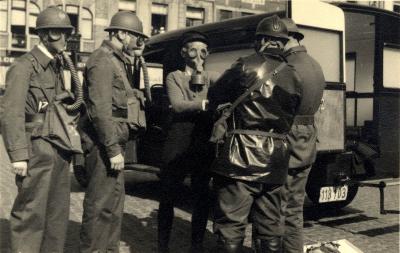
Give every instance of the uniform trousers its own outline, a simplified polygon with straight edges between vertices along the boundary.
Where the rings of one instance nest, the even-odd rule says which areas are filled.
[[[109,252],[119,252],[119,241],[120,237],[125,195],[124,180],[124,175],[123,171],[115,171],[110,169],[110,163],[104,147],[100,145],[93,145],[86,157],[86,167],[89,179],[89,183],[87,187],[83,204],[83,213],[80,237],[81,242],[80,247],[80,252],[85,253],[100,252],[98,253]]]
[[[305,194],[305,188],[309,172],[310,172],[311,166],[300,168],[289,168],[288,176],[286,182],[282,188],[282,212],[284,220],[283,248],[285,253],[303,253],[303,246],[304,242],[303,235],[303,209]]]
[[[174,204],[180,199],[184,179],[189,174],[191,178],[192,206],[192,245],[198,245],[202,243],[206,228],[208,217],[210,204],[209,187],[210,178],[209,168],[211,164],[214,153],[213,148],[208,142],[208,138],[207,131],[201,128],[206,124],[195,124],[191,122],[175,122],[170,126],[169,133],[163,152],[163,157],[164,165],[161,172],[161,186],[162,192],[160,197],[160,201],[158,217],[158,237],[159,247],[162,249],[168,248],[168,244],[174,216]]]
[[[160,201],[158,217],[159,241],[161,247],[167,247],[173,222],[174,212],[174,206],[181,196],[183,182],[187,174],[180,169],[170,167],[169,172],[164,171],[161,176],[161,186],[162,192],[160,197]],[[190,175],[191,182],[192,202],[192,214],[191,227],[192,225],[191,236],[192,244],[201,244],[205,233],[208,218],[209,208],[209,187],[210,177],[209,173],[200,171],[194,171]]]
[[[10,223],[11,233],[11,242],[12,252],[25,253],[59,253],[64,251],[64,244],[66,239],[67,227],[69,218],[70,190],[70,180],[69,167],[71,160],[71,154],[53,147],[50,143],[40,138],[31,140],[32,153],[28,163],[27,177],[16,176],[16,182],[18,189],[18,193],[11,211]]]
[[[213,180],[217,197],[217,201],[215,209],[214,226],[214,231],[225,243],[232,244],[236,244],[242,242],[245,237],[245,230],[251,216],[253,224],[253,239],[268,240],[282,235],[282,228],[280,220],[281,192],[281,186],[272,185],[255,182],[238,180],[222,176],[216,175]]]

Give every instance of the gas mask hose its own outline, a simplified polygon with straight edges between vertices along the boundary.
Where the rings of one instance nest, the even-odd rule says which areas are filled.
[[[149,81],[149,76],[147,66],[143,56],[140,56],[139,59],[140,65],[142,69],[143,73],[143,77],[145,92],[146,99],[150,104],[152,103],[152,99],[150,86]]]
[[[62,55],[70,71],[73,85],[73,89],[75,97],[75,99],[74,103],[65,106],[68,112],[72,112],[76,111],[82,106],[83,102],[83,88],[79,78],[75,67],[71,59],[65,51],[64,52],[63,50]]]

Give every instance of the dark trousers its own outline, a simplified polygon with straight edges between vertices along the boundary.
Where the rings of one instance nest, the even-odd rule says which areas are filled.
[[[26,177],[16,176],[16,182],[18,189],[18,193],[12,208],[10,220],[12,252],[25,253],[34,253],[63,252],[69,218],[70,190],[70,179],[69,168],[71,157],[70,155],[53,147],[50,143],[42,139],[36,139],[32,141],[32,156],[29,160],[28,165],[28,172]]]
[[[174,214],[174,204],[181,196],[183,186],[183,182],[187,174],[185,169],[181,169],[180,167],[175,167],[171,164],[169,166],[163,169],[161,176],[161,184],[162,192],[160,198],[158,217],[158,234],[159,246],[162,248],[167,248],[171,232]],[[193,170],[190,175],[191,177],[192,205],[192,244],[201,244],[203,240],[206,228],[209,210],[209,188],[210,176],[208,172],[209,171],[204,168],[197,170]]]
[[[219,236],[227,243],[239,243],[243,241],[245,237],[245,229],[249,222],[249,217],[251,213],[253,223],[253,238],[256,239],[267,240],[277,236],[281,236],[282,232],[282,227],[280,221],[281,191],[281,187],[264,184],[256,182],[242,181],[221,176],[214,176],[214,185],[217,196],[217,201],[215,209],[214,232]]]
[[[104,148],[95,145],[90,150],[86,158],[86,166],[89,178],[89,184],[86,190],[83,206],[83,213],[80,237],[81,242],[80,249],[81,253],[104,252],[119,252],[119,242],[121,231],[121,224],[122,220],[125,194],[124,183],[124,175],[123,171],[120,172],[111,170],[110,167],[109,159]]]
[[[191,175],[192,205],[192,246],[201,245],[205,234],[210,205],[209,200],[209,186],[210,178],[209,169],[213,160],[214,154],[213,146],[208,143],[209,131],[205,130],[208,121],[203,121],[199,120],[197,124],[191,121],[173,122],[170,126],[162,155],[163,165],[161,173],[161,182],[162,192],[160,197],[160,201],[158,217],[158,241],[160,249],[167,249],[172,227],[174,212],[174,204],[180,198],[184,180],[187,175]]]
[[[284,252],[289,253],[303,253],[303,209],[305,194],[305,188],[309,172],[310,172],[311,166],[303,168],[290,168],[289,171],[286,183],[282,188],[282,212],[284,220],[284,227],[283,246]]]

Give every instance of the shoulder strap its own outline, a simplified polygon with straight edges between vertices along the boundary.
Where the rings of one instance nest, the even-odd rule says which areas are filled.
[[[28,52],[27,56],[29,60],[30,60],[34,70],[35,70],[36,74],[40,74],[42,71],[37,65],[36,58],[35,60],[34,56],[29,53]],[[46,98],[49,104],[52,100],[50,96],[47,92],[45,88],[43,87],[42,83],[39,83],[40,87],[40,88],[42,92]]]
[[[113,63],[113,64],[121,76],[122,77],[125,88],[127,91],[131,91],[133,89],[131,86],[126,73],[121,67],[119,60],[114,56],[112,51],[105,47],[100,47],[103,51],[110,55],[111,59],[111,60]]]
[[[263,84],[263,80],[261,79],[259,79],[249,88],[240,96],[236,99],[228,109],[224,112],[224,116],[227,118],[231,115],[234,109],[250,94],[261,85]],[[287,65],[286,62],[282,62],[279,66],[272,71],[267,74],[266,78],[262,78],[267,80],[274,76],[279,72]]]

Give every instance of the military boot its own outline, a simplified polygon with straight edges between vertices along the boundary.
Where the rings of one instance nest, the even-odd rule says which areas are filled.
[[[255,253],[282,253],[282,244],[281,237],[272,237],[268,239],[256,239],[255,242]]]
[[[212,252],[219,253],[242,253],[243,251],[243,241],[235,242],[226,242],[222,240],[218,240],[217,244],[218,244],[216,249]]]

